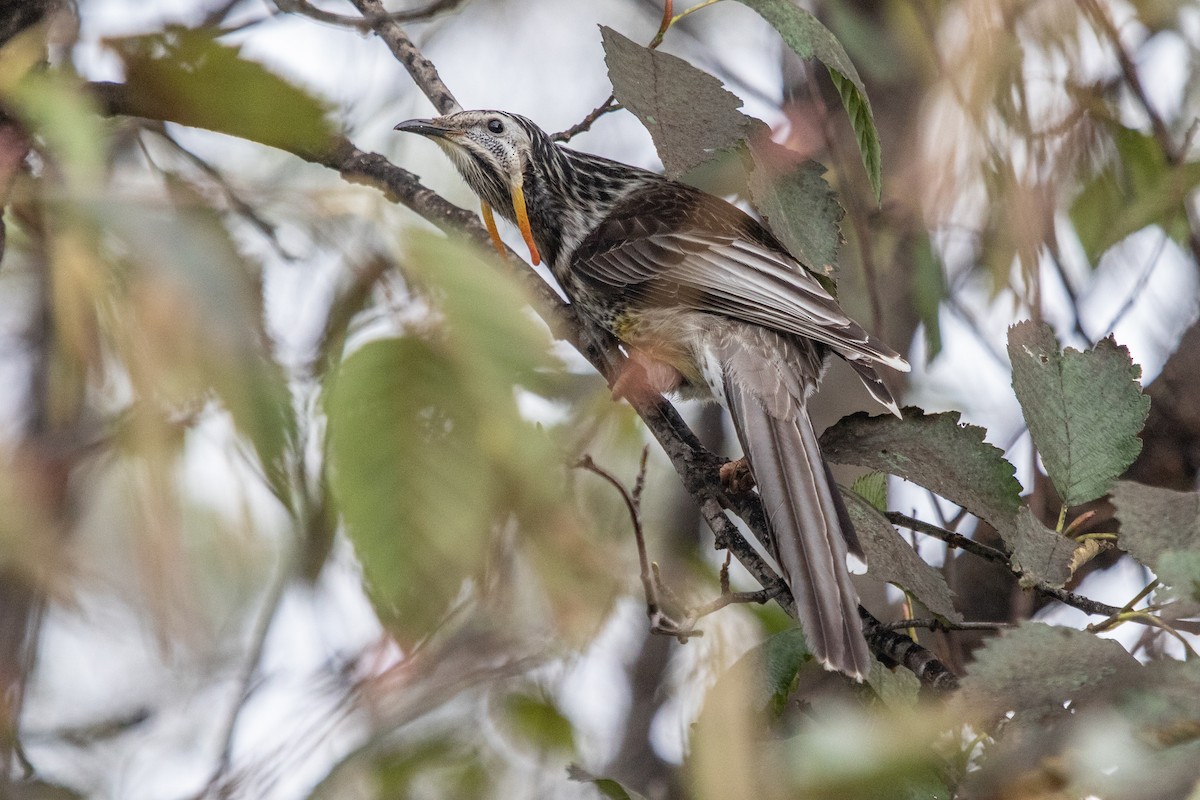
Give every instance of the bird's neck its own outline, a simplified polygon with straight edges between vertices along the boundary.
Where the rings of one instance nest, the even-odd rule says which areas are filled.
[[[661,180],[660,176],[599,157],[560,147],[547,141],[545,145],[537,150],[526,169],[524,177],[524,193],[534,239],[543,257],[556,273],[568,269],[571,255],[579,244],[612,210],[626,195],[648,181]]]

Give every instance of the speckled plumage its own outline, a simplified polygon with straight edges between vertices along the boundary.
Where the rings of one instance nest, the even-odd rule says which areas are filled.
[[[896,414],[896,404],[874,370],[879,364],[907,370],[906,362],[844,314],[836,300],[760,223],[727,202],[654,173],[556,145],[540,128],[522,116],[496,111],[467,111],[434,120],[413,120],[396,127],[430,136],[449,154],[472,189],[500,216],[516,222],[523,197],[533,241],[573,305],[625,343],[650,388],[718,400],[729,409],[764,502],[773,540],[769,545],[796,600],[798,615],[813,653],[827,666],[861,678],[871,664],[857,613],[857,597],[845,566],[846,547],[855,537],[821,454],[804,403],[818,385],[830,352],[838,354],[854,367],[873,396]]]

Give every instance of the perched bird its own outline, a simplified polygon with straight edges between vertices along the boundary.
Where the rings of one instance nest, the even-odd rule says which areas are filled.
[[[875,370],[880,364],[907,372],[908,363],[846,315],[832,295],[756,220],[722,199],[654,173],[560,146],[526,117],[500,111],[478,110],[402,122],[394,129],[429,137],[447,153],[471,189],[481,198],[483,216],[495,245],[502,250],[492,211],[518,226],[535,265],[544,259],[570,301],[584,315],[616,336],[628,353],[627,369],[614,381],[614,393],[633,398],[665,392],[719,401],[728,409],[766,511],[774,556],[796,601],[799,619],[811,650],[825,666],[861,679],[871,663],[857,610],[858,599],[846,565],[847,547],[858,544],[806,411],[806,401],[818,386],[831,352],[847,360],[876,399],[898,416],[897,405]]]

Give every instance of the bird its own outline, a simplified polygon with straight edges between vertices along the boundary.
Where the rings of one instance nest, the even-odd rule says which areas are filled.
[[[615,336],[628,358],[612,385],[613,393],[633,401],[666,394],[719,402],[727,409],[765,511],[770,550],[795,601],[796,615],[811,653],[825,668],[862,680],[872,664],[847,563],[848,551],[862,552],[806,408],[833,354],[847,361],[875,399],[897,416],[901,414],[877,367],[908,371],[908,362],[846,315],[831,292],[760,222],[728,201],[657,173],[565,147],[525,116],[498,110],[461,110],[438,117],[402,121],[394,130],[421,135],[439,145],[480,200],[482,216],[494,246],[504,254],[494,215],[517,225],[535,266],[543,261],[579,315]]]

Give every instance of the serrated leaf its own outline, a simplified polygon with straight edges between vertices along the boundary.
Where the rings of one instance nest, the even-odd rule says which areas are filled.
[[[1200,550],[1200,493],[1179,491],[1146,485],[1130,481],[1117,481],[1112,489],[1112,498],[1121,527],[1118,545],[1145,565],[1153,568],[1164,553],[1171,551]]]
[[[1004,459],[1002,451],[984,441],[985,430],[977,426],[960,424],[958,412],[927,414],[918,407],[903,408],[904,419],[898,419],[891,415],[869,416],[863,412],[846,417],[825,431],[820,441],[823,452],[830,461],[857,465],[893,474],[929,489],[998,527],[1012,522],[1020,505],[1020,489],[1013,466]]]
[[[1174,591],[1167,593],[1170,598],[1191,602],[1200,601],[1200,493],[1179,491],[1145,485],[1129,481],[1117,481],[1112,490],[1112,499],[1121,525],[1118,545],[1139,561],[1152,569],[1160,580]]]
[[[1140,668],[1135,658],[1116,642],[1074,629],[1050,626],[1042,623],[1027,622],[988,641],[977,651],[968,675],[962,682],[958,702],[973,715],[996,718],[1012,710],[1015,723],[1037,724],[1066,713],[1065,702],[1080,702],[1132,679]]]
[[[1074,541],[1044,526],[1028,507],[1022,507],[1019,511],[1014,525],[1001,527],[997,529],[1011,553],[1012,567],[1021,573],[1020,584],[1027,588],[1039,582],[1058,588],[1062,588],[1071,575],[1071,564],[1077,546]]]
[[[811,160],[799,160],[794,152],[767,139],[755,137],[749,148],[751,167],[748,185],[752,205],[772,231],[795,257],[811,270],[829,276],[834,272],[842,239],[840,225],[844,212],[832,189],[822,176],[826,170],[824,166]]]
[[[855,67],[839,41],[814,15],[796,6],[793,0],[739,0],[770,23],[794,52],[803,59],[815,58],[827,67],[834,85],[840,96],[857,139],[862,159],[877,200],[881,197],[881,146],[864,85]]]
[[[890,669],[877,659],[873,659],[865,680],[886,707],[893,708],[915,708],[920,698],[921,682],[912,672],[904,669]]]
[[[735,145],[747,134],[753,121],[738,110],[742,104],[739,98],[725,89],[718,79],[692,66],[682,59],[644,47],[609,28],[601,26],[606,63],[616,99],[640,120],[650,133],[669,177],[678,178]]]
[[[1114,126],[1113,137],[1116,151],[1110,163],[1082,187],[1070,210],[1071,221],[1092,265],[1096,265],[1105,251],[1131,234],[1150,225],[1158,225],[1177,241],[1186,241],[1189,229],[1184,201],[1200,182],[1200,161],[1173,166],[1167,161],[1157,140],[1149,134],[1120,126]]]
[[[313,153],[326,147],[335,128],[326,119],[326,104],[257,63],[241,56],[240,49],[218,42],[210,31],[179,28],[154,34],[104,40],[106,45],[120,57],[125,68],[124,88],[131,113],[224,133],[300,154]]]
[[[844,493],[847,510],[864,551],[868,568],[868,576],[880,581],[894,584],[911,593],[934,614],[953,622],[961,622],[963,618],[953,605],[953,593],[941,573],[922,560],[908,543],[903,540],[895,529],[867,500],[853,492]]]
[[[1156,566],[1155,573],[1162,583],[1169,588],[1159,599],[1184,601],[1192,603],[1200,602],[1200,551],[1190,550],[1188,551],[1169,551],[1160,557]]]
[[[577,765],[572,764],[567,767],[568,776],[570,780],[583,783],[591,783],[598,789],[603,796],[612,800],[646,800],[645,796],[625,787],[613,779],[595,776]]]
[[[888,511],[887,490],[887,477],[884,472],[873,471],[865,474],[856,479],[852,485],[851,490],[865,500],[878,511],[883,512]]]
[[[1142,370],[1131,361],[1127,348],[1117,345],[1111,335],[1085,353],[1070,348],[1061,353],[1052,330],[1047,325],[1023,321],[1009,329],[1008,350],[1013,370],[1013,385],[1031,435],[1050,478],[1066,506],[1074,506],[1104,495],[1140,452],[1142,443],[1137,435],[1145,424],[1150,402],[1138,383]]]

